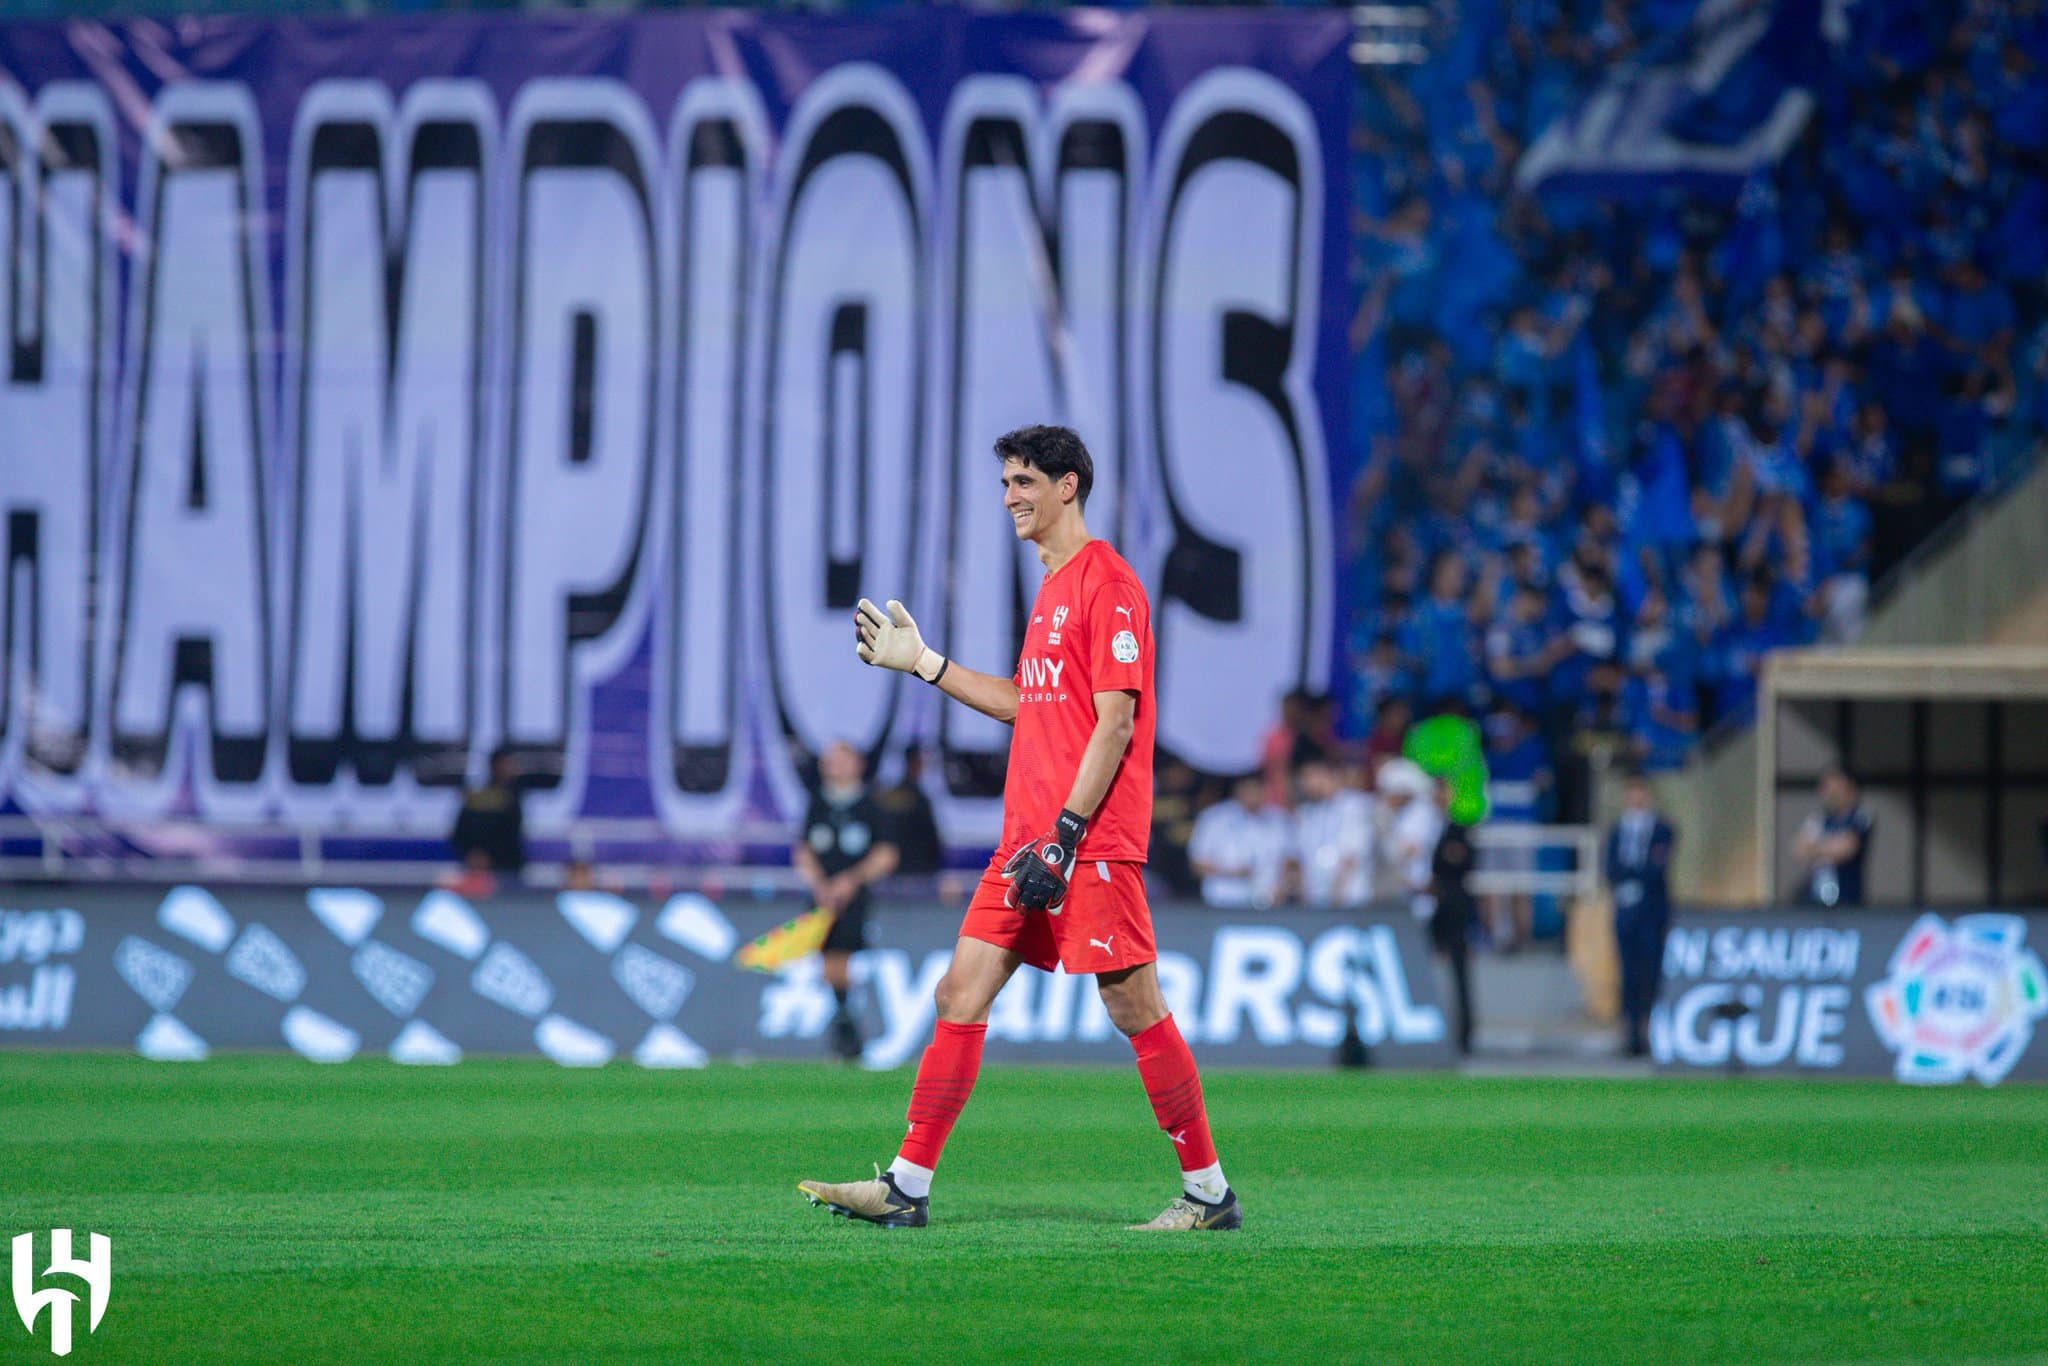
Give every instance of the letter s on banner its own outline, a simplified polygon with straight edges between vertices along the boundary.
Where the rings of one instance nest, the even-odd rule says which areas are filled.
[[[1159,743],[1202,770],[1236,773],[1255,766],[1263,730],[1278,696],[1295,686],[1321,687],[1328,679],[1331,626],[1330,493],[1320,418],[1312,387],[1320,278],[1321,164],[1313,121],[1298,95],[1267,75],[1228,69],[1198,79],[1175,105],[1161,140],[1152,212],[1151,387],[1146,399],[1158,475],[1172,527],[1154,614],[1160,659]]]

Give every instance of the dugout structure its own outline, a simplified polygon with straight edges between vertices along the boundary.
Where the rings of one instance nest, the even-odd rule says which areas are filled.
[[[1757,798],[1760,819],[1759,882],[1767,899],[1796,900],[1804,880],[1794,849],[1799,824],[1818,806],[1817,779],[1831,763],[1841,763],[1857,778],[1876,824],[1866,862],[1866,904],[1905,906],[2048,906],[2048,648],[1983,646],[1780,651],[1767,658],[1759,686]]]

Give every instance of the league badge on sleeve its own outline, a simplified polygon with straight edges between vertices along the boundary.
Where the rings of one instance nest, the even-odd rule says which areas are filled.
[[[1135,636],[1131,630],[1122,630],[1115,635],[1111,644],[1111,651],[1115,659],[1121,664],[1130,664],[1135,662],[1139,655],[1139,647]]]

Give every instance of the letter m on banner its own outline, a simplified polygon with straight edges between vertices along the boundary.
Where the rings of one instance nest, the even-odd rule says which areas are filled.
[[[12,1239],[12,1290],[17,1312],[32,1335],[36,1330],[36,1319],[48,1309],[52,1352],[65,1357],[72,1349],[72,1310],[79,1296],[73,1291],[57,1287],[35,1290],[34,1233],[23,1233]],[[90,1256],[83,1262],[72,1257],[72,1230],[55,1228],[51,1234],[51,1262],[43,1274],[79,1277],[87,1286],[89,1307],[88,1334],[96,1330],[105,1312],[111,1286],[111,1241],[106,1235],[89,1234]]]

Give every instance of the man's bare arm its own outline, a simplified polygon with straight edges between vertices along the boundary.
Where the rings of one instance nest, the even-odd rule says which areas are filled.
[[[892,599],[882,608],[863,597],[856,606],[857,655],[863,663],[911,673],[965,704],[1006,724],[1014,724],[1018,708],[1018,689],[1011,679],[981,673],[952,661],[924,644],[915,620],[901,602]]]
[[[1080,761],[1065,809],[1086,819],[1092,818],[1105,796],[1134,733],[1135,691],[1112,690],[1094,693],[1097,721]]]
[[[940,691],[970,707],[1003,723],[1014,725],[1019,703],[1019,691],[1013,679],[986,674],[969,668],[949,659],[936,685]]]

